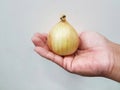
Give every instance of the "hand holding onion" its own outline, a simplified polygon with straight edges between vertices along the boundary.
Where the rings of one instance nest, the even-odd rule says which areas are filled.
[[[35,51],[40,55],[48,59],[64,68],[66,70],[73,73],[81,75],[92,76],[100,76],[107,77],[116,80],[120,77],[116,77],[113,72],[111,75],[112,64],[113,66],[115,61],[115,59],[113,59],[113,52],[118,54],[120,53],[120,52],[118,53],[118,47],[116,50],[116,45],[117,47],[119,46],[110,41],[103,36],[97,33],[93,32],[83,32],[79,35],[80,41],[79,49],[78,47],[74,53],[76,54],[66,55],[62,53],[61,55],[58,55],[59,53],[58,54],[52,51],[51,52],[52,48],[49,46],[48,48],[48,37],[51,37],[47,34],[43,34],[37,33],[33,36],[32,40],[35,46]],[[57,47],[60,47],[62,45],[60,43],[60,46],[58,45]],[[119,66],[119,62],[118,61],[117,66]],[[66,38],[66,34],[64,34],[65,36]],[[61,34],[60,38],[62,36]],[[58,36],[53,36],[56,37]],[[118,70],[120,69],[115,69]],[[62,42],[61,40],[60,42]],[[56,48],[56,46],[54,47]],[[110,73],[110,77],[109,75]],[[118,80],[120,80],[119,78]],[[115,51],[112,51],[113,50]],[[61,51],[60,52],[61,54]],[[63,56],[64,55],[64,58]],[[114,76],[111,76],[112,75]]]

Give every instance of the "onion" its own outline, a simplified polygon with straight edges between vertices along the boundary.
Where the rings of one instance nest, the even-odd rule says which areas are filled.
[[[64,56],[73,54],[78,48],[80,39],[79,41],[79,37],[75,29],[67,22],[66,17],[64,14],[60,19],[62,20],[54,26],[50,31],[47,38],[47,42],[49,49],[53,52],[58,55]]]

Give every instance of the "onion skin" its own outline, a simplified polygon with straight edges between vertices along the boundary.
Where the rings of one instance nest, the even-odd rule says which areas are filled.
[[[47,43],[50,50],[54,52],[54,53],[58,55],[65,56],[73,54],[78,48],[80,42],[79,37],[75,29],[66,21],[65,17],[66,16],[62,17],[60,22],[55,25],[50,31],[47,38]]]

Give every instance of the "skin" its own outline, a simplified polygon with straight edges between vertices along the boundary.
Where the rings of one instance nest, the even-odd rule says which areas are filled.
[[[79,38],[80,42],[79,48],[77,50],[73,55],[67,56],[61,56],[57,55],[50,51],[50,50],[47,45],[47,34],[43,34],[37,33],[32,37],[32,42],[33,42],[35,46],[34,50],[41,56],[48,59],[49,60],[57,64],[66,70],[72,73],[85,76],[97,76],[104,77],[120,82],[120,45],[117,44],[112,42],[100,34],[95,32],[90,32],[91,31],[87,32],[83,32],[79,34]]]

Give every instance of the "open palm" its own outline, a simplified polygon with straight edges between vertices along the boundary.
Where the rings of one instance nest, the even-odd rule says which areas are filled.
[[[37,33],[32,37],[32,40],[35,46],[35,51],[40,55],[54,62],[62,67],[66,70],[73,73],[81,75],[90,76],[103,76],[110,71],[112,67],[111,63],[113,62],[110,58],[111,55],[109,47],[109,40],[106,39],[106,38],[99,34],[94,32],[83,32],[79,35],[80,39],[80,45],[78,49],[73,55],[67,56],[61,56],[57,55],[51,51],[50,50],[47,45],[47,34],[43,34]]]

